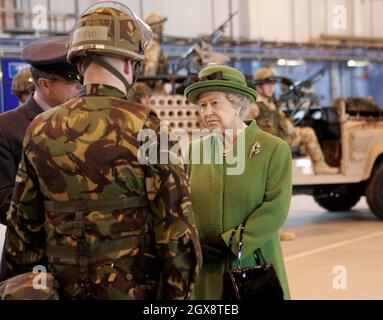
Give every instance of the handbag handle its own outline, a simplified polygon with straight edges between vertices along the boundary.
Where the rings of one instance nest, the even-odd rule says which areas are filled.
[[[241,226],[240,230],[240,234],[238,247],[237,266],[238,269],[241,269],[242,248],[243,246],[243,235],[245,227],[247,221],[245,221],[245,223]],[[256,264],[256,265],[265,264],[266,262],[264,258],[260,249],[259,247],[258,249],[254,250],[253,254]],[[231,236],[229,242],[229,249],[231,253],[231,250],[233,238],[238,229],[239,226],[236,226],[232,231]],[[230,254],[230,268],[232,264],[231,256]]]
[[[231,233],[230,239],[229,242],[229,250],[230,254],[229,257],[230,269],[232,265],[232,259],[231,254],[232,244],[233,238],[238,229],[239,226],[235,226],[237,227],[234,227]]]

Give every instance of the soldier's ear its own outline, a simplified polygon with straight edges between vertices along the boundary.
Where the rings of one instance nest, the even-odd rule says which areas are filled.
[[[124,72],[126,75],[133,74],[133,68],[131,60],[127,58],[125,58],[124,61]]]
[[[83,76],[84,75],[83,68],[83,60],[82,58],[78,60],[76,64],[78,72],[79,72],[79,74]]]
[[[38,86],[40,89],[41,90],[47,90],[48,88],[48,82],[46,78],[39,78],[38,81]]]

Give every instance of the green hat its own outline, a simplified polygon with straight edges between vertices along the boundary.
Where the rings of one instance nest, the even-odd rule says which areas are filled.
[[[206,67],[199,72],[198,77],[198,81],[190,85],[186,88],[184,93],[189,102],[195,104],[197,101],[200,94],[211,91],[219,91],[228,92],[245,96],[251,102],[255,102],[257,95],[255,90],[247,86],[245,76],[237,69],[227,66],[217,64]]]

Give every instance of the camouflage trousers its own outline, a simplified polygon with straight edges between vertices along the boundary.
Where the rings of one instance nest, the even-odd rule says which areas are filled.
[[[295,127],[293,132],[288,136],[287,136],[286,140],[290,147],[295,147],[300,149],[304,153],[310,156],[311,160],[314,162],[324,161],[324,156],[320,145],[314,130],[309,127]]]

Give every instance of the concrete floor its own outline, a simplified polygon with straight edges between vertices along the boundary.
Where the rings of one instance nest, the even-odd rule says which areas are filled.
[[[330,213],[320,207],[308,196],[293,196],[290,213],[283,229],[287,231],[292,231],[296,233],[296,239],[292,241],[284,241],[282,244],[292,298],[301,300],[312,299],[383,299],[383,222],[376,219],[370,212],[364,198],[351,211],[338,213]],[[3,241],[5,228],[0,227],[0,251]]]
[[[351,211],[336,213],[327,211],[317,205],[310,196],[294,196],[292,202],[290,213],[283,229],[287,231],[292,231],[296,233],[296,239],[292,241],[286,241],[282,242],[292,299],[383,299],[383,221],[377,220],[369,210],[364,197]]]

